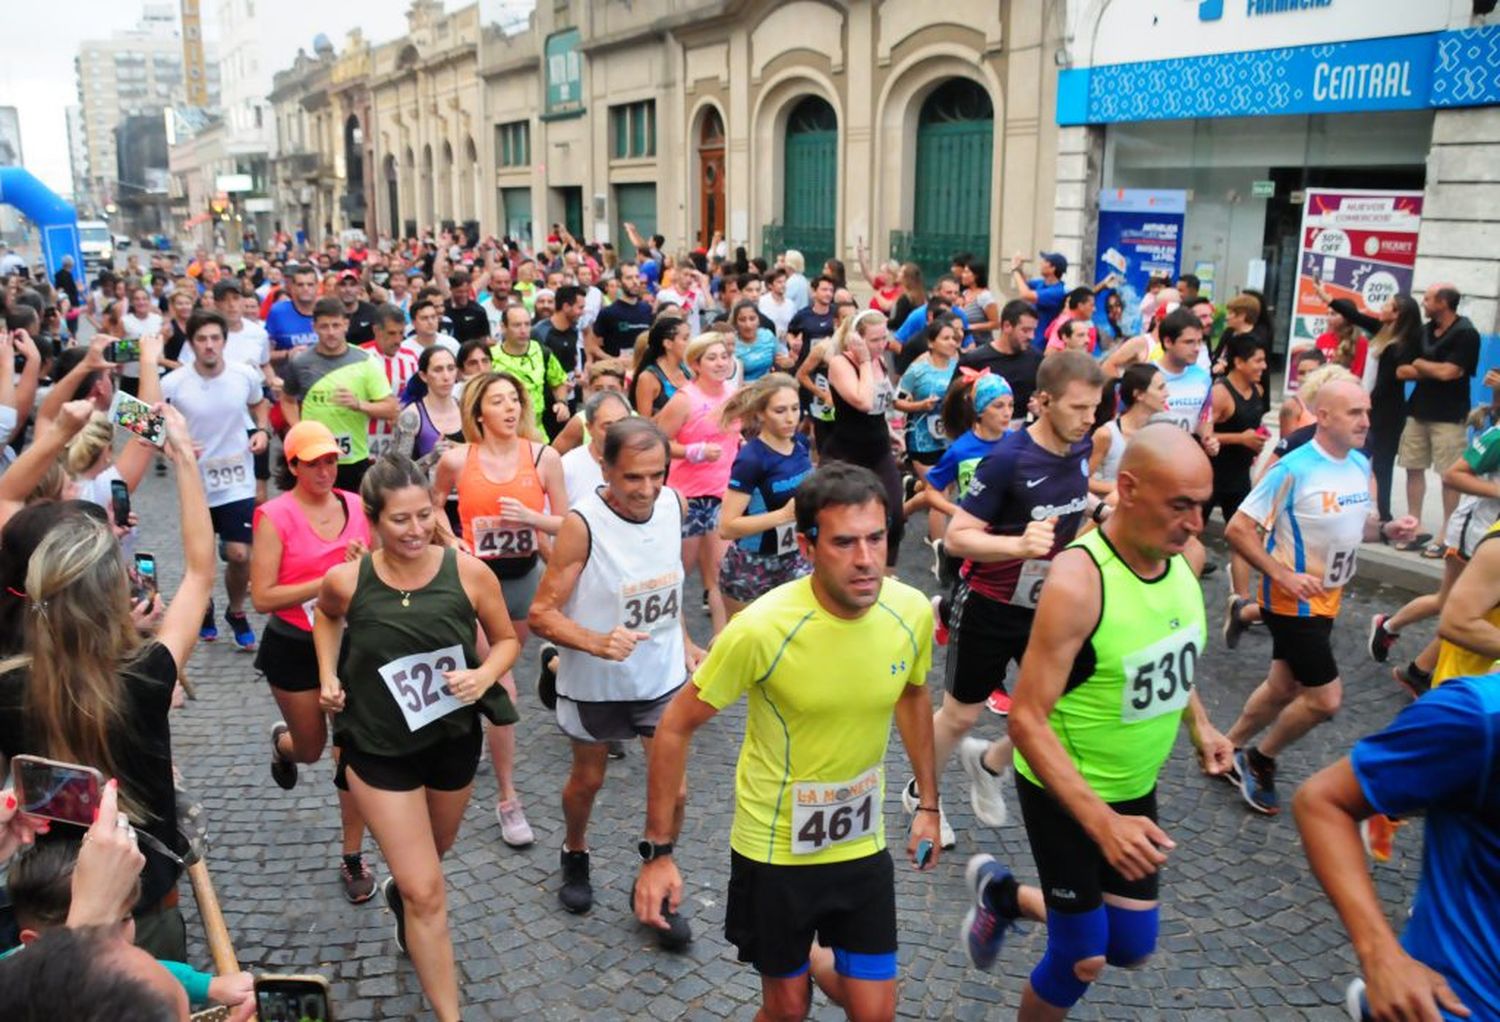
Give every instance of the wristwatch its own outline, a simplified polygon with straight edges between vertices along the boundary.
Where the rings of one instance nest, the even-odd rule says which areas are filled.
[[[642,839],[638,845],[638,852],[643,862],[649,862],[672,855],[674,847],[672,842],[660,843],[655,843],[647,839]]]

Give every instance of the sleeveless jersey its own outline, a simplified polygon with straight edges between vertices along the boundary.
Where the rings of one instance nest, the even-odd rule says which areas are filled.
[[[589,529],[589,551],[573,591],[561,609],[568,618],[593,631],[606,634],[618,626],[649,634],[624,661],[610,661],[561,646],[556,690],[563,696],[581,702],[654,700],[681,685],[686,674],[681,624],[683,571],[680,554],[682,515],[677,493],[664,486],[647,522],[629,521],[608,505],[600,491],[586,495],[573,509]]]
[[[373,566],[373,555],[366,555],[359,564],[357,582],[345,619],[348,639],[338,675],[346,691],[346,708],[333,719],[338,742],[377,756],[403,756],[471,734],[479,725],[480,702],[504,722],[518,719],[504,688],[497,683],[475,704],[465,706],[445,688],[444,672],[478,666],[474,609],[460,581],[457,550],[444,549],[439,570],[427,586],[403,594],[382,581]]]
[[[413,450],[409,456],[419,459],[432,451],[438,442],[445,439],[458,445],[465,442],[462,430],[446,434],[441,431],[432,420],[423,400],[419,400],[415,402],[419,418],[419,427],[414,440]]]
[[[1477,653],[1444,639],[1440,641],[1438,659],[1432,674],[1432,683],[1434,687],[1456,677],[1488,674],[1496,671],[1497,660]],[[1474,549],[1475,554],[1480,546],[1500,536],[1500,522],[1491,525]],[[1485,614],[1485,620],[1493,626],[1500,627],[1500,605]]]
[[[722,393],[716,397],[704,393],[694,381],[681,388],[691,404],[688,416],[676,437],[676,442],[684,446],[699,442],[716,443],[722,448],[718,460],[692,463],[684,459],[673,459],[669,468],[668,485],[684,497],[721,497],[729,481],[734,461],[742,436],[736,422],[726,429],[719,424],[719,410],[734,393],[733,385],[726,384]]]
[[[1206,630],[1202,589],[1182,556],[1173,556],[1157,579],[1142,579],[1121,559],[1102,530],[1093,530],[1070,545],[1085,549],[1100,572],[1101,614],[1088,640],[1080,651],[1064,692],[1049,717],[1050,726],[1084,780],[1103,801],[1115,803],[1144,796],[1154,788],[1161,767],[1169,755],[1193,685],[1197,660],[1205,648]],[[1035,784],[1045,785],[1018,750],[1013,757],[1017,771]]]
[[[517,578],[525,575],[533,566],[538,555],[536,531],[531,527],[503,517],[500,510],[500,498],[513,497],[535,512],[546,508],[546,495],[536,468],[544,449],[530,440],[518,440],[516,470],[510,479],[498,483],[486,476],[480,463],[478,445],[469,445],[464,464],[457,481],[458,511],[464,539],[476,557],[489,563],[500,578]]]
[[[1118,418],[1113,418],[1106,425],[1110,438],[1110,444],[1103,460],[1094,475],[1096,479],[1107,482],[1114,482],[1118,477],[1119,468],[1128,440],[1124,435]]]
[[[253,516],[253,527],[258,528],[262,518],[269,518],[283,544],[276,580],[277,585],[294,585],[322,578],[332,568],[344,562],[346,548],[351,541],[360,540],[368,547],[372,544],[371,529],[358,496],[349,492],[334,489],[334,494],[343,501],[346,518],[344,527],[334,541],[325,540],[315,532],[293,493],[285,493],[257,507]],[[279,609],[273,612],[274,617],[303,632],[311,632],[311,611],[314,599],[303,605]]]
[[[1225,379],[1224,384],[1233,404],[1232,413],[1225,421],[1213,425],[1215,434],[1237,434],[1260,426],[1268,408],[1264,388],[1255,386],[1250,397],[1244,397]],[[1216,487],[1231,491],[1236,485],[1249,488],[1251,470],[1258,456],[1254,449],[1238,444],[1225,444],[1213,460]]]

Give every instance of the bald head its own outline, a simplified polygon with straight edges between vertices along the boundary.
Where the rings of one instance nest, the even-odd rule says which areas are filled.
[[[1320,445],[1336,457],[1342,457],[1349,451],[1363,446],[1369,430],[1370,399],[1359,382],[1335,378],[1319,388],[1313,408],[1317,419],[1316,437]]]
[[[1176,476],[1185,479],[1195,476],[1206,476],[1212,482],[1212,468],[1196,439],[1184,430],[1170,423],[1154,423],[1146,426],[1132,436],[1124,452],[1119,468],[1120,473],[1129,473],[1139,481],[1163,482],[1168,477]]]
[[[1346,407],[1355,403],[1368,403],[1368,396],[1359,382],[1346,369],[1343,375],[1335,375],[1324,381],[1311,398],[1310,406],[1315,412],[1325,408],[1333,409]]]
[[[1117,481],[1118,509],[1106,524],[1110,540],[1120,549],[1133,551],[1137,561],[1157,562],[1183,552],[1203,527],[1203,505],[1213,494],[1213,473],[1209,462],[1195,438],[1175,425],[1160,423],[1146,426],[1133,435],[1121,459]]]

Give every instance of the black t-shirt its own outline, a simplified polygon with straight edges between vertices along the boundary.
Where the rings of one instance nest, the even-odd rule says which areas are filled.
[[[178,832],[168,716],[178,669],[168,648],[154,642],[128,671],[122,671],[123,697],[122,717],[128,726],[115,729],[111,735],[111,748],[124,790],[153,817],[140,828],[180,855],[187,849]],[[38,740],[26,732],[23,716],[24,692],[29,674],[23,668],[0,676],[0,750],[7,758],[24,753],[46,755]],[[141,849],[147,859],[142,872],[142,896],[135,909],[137,914],[152,910],[175,886],[181,868],[143,842]],[[48,834],[39,836],[39,840],[82,838],[81,828],[55,823]]]
[[[800,367],[814,344],[819,340],[832,336],[835,331],[836,322],[835,315],[831,307],[826,313],[816,313],[810,305],[795,313],[787,328],[787,335],[799,334],[802,340],[795,366]]]
[[[983,344],[963,353],[959,360],[959,367],[981,371],[987,368],[1007,381],[1011,386],[1014,396],[1014,417],[1018,422],[1026,417],[1029,400],[1035,389],[1037,372],[1043,358],[1042,353],[1027,345],[1014,354],[1002,353],[992,344]],[[961,376],[955,372],[954,384],[961,380]]]
[[[576,327],[565,329],[558,329],[549,318],[544,318],[533,326],[531,337],[540,342],[554,355],[566,371],[571,374],[576,371],[578,362],[578,331]]]
[[[460,306],[449,304],[446,311],[452,322],[452,336],[461,344],[469,340],[477,339],[481,340],[490,338],[490,326],[488,317],[482,306],[470,300],[468,304]]]
[[[346,336],[349,345],[356,346],[375,339],[374,324],[376,309],[372,303],[360,299],[354,311],[347,313],[349,324]]]
[[[1456,364],[1464,371],[1457,380],[1447,381],[1419,378],[1416,382],[1410,398],[1409,413],[1411,417],[1428,422],[1461,423],[1466,419],[1470,406],[1470,380],[1477,372],[1481,338],[1472,323],[1466,317],[1458,316],[1440,337],[1435,336],[1434,325],[1429,322],[1424,330],[1422,352],[1418,357],[1431,361]]]
[[[643,331],[649,330],[652,322],[652,311],[645,302],[637,301],[632,303],[617,300],[600,311],[592,327],[606,353],[613,358],[633,351],[637,336]]]

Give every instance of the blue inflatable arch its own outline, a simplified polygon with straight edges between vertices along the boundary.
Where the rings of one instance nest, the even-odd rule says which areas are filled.
[[[76,212],[73,206],[44,185],[30,172],[20,167],[2,167],[0,171],[0,203],[15,207],[36,225],[40,231],[43,256],[49,281],[54,279],[66,256],[73,256],[74,278],[82,287],[85,278],[84,263],[80,246]]]

